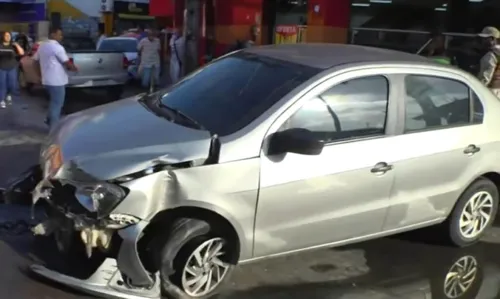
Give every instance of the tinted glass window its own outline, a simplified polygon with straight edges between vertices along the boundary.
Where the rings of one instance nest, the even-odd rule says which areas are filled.
[[[428,129],[468,124],[470,117],[470,109],[469,88],[464,84],[460,82],[448,79],[426,76],[408,75],[405,79],[406,88],[405,127],[405,131],[409,132]]]
[[[138,42],[136,39],[111,39],[109,40],[103,40],[99,46],[98,50],[103,51],[108,51],[129,52],[137,52],[137,48]]]
[[[482,103],[477,95],[477,94],[472,91],[471,93],[473,102],[473,123],[475,124],[479,124],[483,122],[484,110]]]
[[[319,72],[320,70],[304,66],[243,52],[239,52],[216,61],[197,71],[169,89],[161,100],[164,105],[176,109],[193,119],[212,132],[221,135],[231,134],[249,124],[292,90]]]
[[[85,50],[90,50],[94,51],[95,49],[95,44],[93,40],[89,38],[79,38],[65,37],[62,42],[63,47],[68,51],[74,51],[78,50],[82,51]]]
[[[319,97],[308,102],[287,121],[281,130],[292,128],[304,128],[316,133],[319,139],[327,141],[331,141],[371,136],[384,134],[387,115],[388,95],[388,82],[386,78],[382,76],[375,76],[355,79],[339,84],[330,89]]]

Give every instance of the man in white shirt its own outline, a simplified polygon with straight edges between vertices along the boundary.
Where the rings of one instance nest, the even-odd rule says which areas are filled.
[[[58,28],[51,28],[49,39],[41,44],[33,57],[34,60],[38,62],[38,67],[37,68],[41,77],[42,84],[48,92],[50,100],[49,109],[46,122],[51,129],[56,125],[60,118],[61,112],[65,99],[65,87],[68,83],[68,76],[65,70],[77,71],[76,67],[69,59],[64,48],[60,43],[63,38],[62,30]]]
[[[148,88],[150,84],[151,80],[151,76],[154,76],[154,81],[155,85],[159,83],[160,64],[161,44],[154,31],[150,30],[148,33],[148,37],[141,40],[138,45],[138,53],[140,57],[139,74],[140,72],[142,80],[142,85],[144,88]]]

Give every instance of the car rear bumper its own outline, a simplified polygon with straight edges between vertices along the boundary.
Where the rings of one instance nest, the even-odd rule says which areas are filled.
[[[125,85],[129,79],[128,73],[123,73],[123,74],[112,76],[114,77],[98,78],[85,78],[71,77],[69,78],[68,87],[73,88],[83,88],[102,87],[120,85]]]

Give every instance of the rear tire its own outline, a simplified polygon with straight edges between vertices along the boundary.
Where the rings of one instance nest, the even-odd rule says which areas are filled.
[[[160,272],[161,285],[163,294],[169,298],[181,299],[194,298],[209,298],[218,293],[228,280],[234,268],[234,262],[230,261],[234,253],[230,251],[229,241],[222,235],[213,230],[208,223],[201,220],[184,218],[178,220],[172,227],[171,233],[160,254],[161,263]]]
[[[499,198],[499,193],[495,184],[487,178],[480,178],[472,183],[459,198],[448,220],[445,224],[447,228],[451,242],[456,246],[463,247],[471,245],[477,242],[484,234],[487,229],[491,226],[495,219],[497,213]]]

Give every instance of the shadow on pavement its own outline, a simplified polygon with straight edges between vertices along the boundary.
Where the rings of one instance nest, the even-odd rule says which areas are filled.
[[[9,179],[14,178],[30,167],[38,163],[38,158],[40,149],[40,145],[35,137],[25,136],[14,136],[5,137],[11,139],[11,143],[22,143],[20,144],[1,145],[8,142],[4,139],[0,141],[0,163],[1,167],[0,176],[0,187],[5,187]]]

